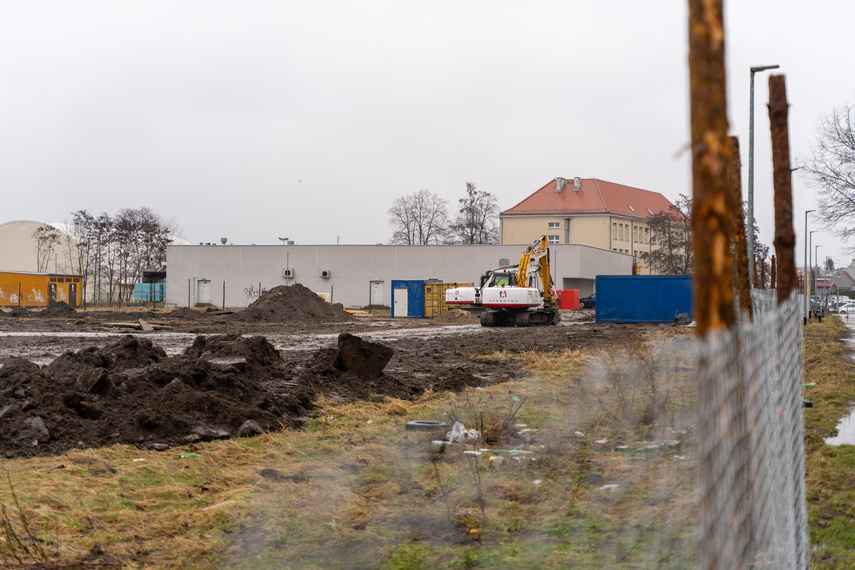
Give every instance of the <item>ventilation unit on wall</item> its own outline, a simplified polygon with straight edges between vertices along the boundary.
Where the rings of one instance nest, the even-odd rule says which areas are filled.
[[[292,268],[284,268],[282,272],[282,276],[285,278],[294,278],[295,276],[295,270]]]
[[[331,270],[322,270],[320,274],[321,277],[325,279],[329,279],[331,276]]]

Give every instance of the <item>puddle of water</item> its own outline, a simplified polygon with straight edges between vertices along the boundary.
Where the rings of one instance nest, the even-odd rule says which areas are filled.
[[[855,445],[855,410],[850,415],[841,419],[836,427],[838,432],[837,436],[827,438],[824,440],[826,444],[833,445],[842,445],[846,444]]]
[[[826,438],[825,443],[831,445],[842,445],[846,444],[855,445],[855,409],[849,415],[841,419],[836,426],[838,434],[837,436]],[[847,318],[842,320],[849,330],[855,332],[855,319],[850,320]],[[855,344],[855,337],[851,336],[843,339],[847,344]]]

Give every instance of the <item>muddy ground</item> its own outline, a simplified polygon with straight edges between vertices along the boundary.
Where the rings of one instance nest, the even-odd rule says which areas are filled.
[[[587,312],[566,312],[560,325],[525,328],[483,328],[476,324],[461,325],[461,316],[439,321],[383,318],[347,313],[340,307],[320,302],[294,287],[279,291],[241,312],[178,309],[169,311],[76,311],[68,307],[0,313],[0,454],[6,457],[59,454],[69,449],[124,443],[149,448],[156,445],[181,446],[214,439],[247,436],[266,431],[298,427],[319,410],[315,401],[321,396],[342,402],[385,397],[413,400],[429,389],[458,391],[467,386],[486,386],[524,375],[516,360],[483,358],[493,352],[555,351],[584,348],[607,348],[637,334],[639,326],[596,324]]]

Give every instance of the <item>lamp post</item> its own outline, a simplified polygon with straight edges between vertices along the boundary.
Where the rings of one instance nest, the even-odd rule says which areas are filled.
[[[748,210],[747,215],[750,228],[748,232],[747,241],[749,268],[749,277],[752,289],[754,285],[753,275],[754,265],[754,199],[753,184],[754,128],[754,77],[755,73],[771,69],[777,69],[780,65],[767,65],[765,66],[754,66],[750,67],[750,117],[749,140],[749,157],[748,180]]]
[[[806,239],[805,248],[805,252],[804,254],[805,258],[804,267],[805,271],[804,278],[804,293],[805,297],[804,304],[804,323],[807,324],[808,314],[808,293],[809,289],[808,284],[808,255],[809,249],[808,242]],[[805,235],[808,235],[808,214],[816,210],[807,210],[805,213]]]

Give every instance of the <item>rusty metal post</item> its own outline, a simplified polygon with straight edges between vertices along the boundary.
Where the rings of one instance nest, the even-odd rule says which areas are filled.
[[[779,265],[777,273],[777,298],[779,303],[784,302],[796,287],[795,256],[795,237],[793,225],[793,212],[788,127],[788,104],[786,98],[785,75],[774,75],[769,77],[769,111],[772,145],[774,200],[775,212],[775,234],[774,243]]]
[[[744,209],[743,206],[741,180],[741,164],[738,137],[730,137],[731,157],[728,169],[733,202],[732,233],[734,241],[735,257],[736,286],[740,309],[749,323],[753,319],[753,309],[751,301],[748,256]]]
[[[727,135],[728,125],[727,120],[724,51],[724,35],[721,0],[689,0],[689,58],[691,105],[691,137],[693,180],[693,221],[695,268],[695,303],[698,334],[704,336],[714,330],[731,326],[736,321],[733,301],[731,243],[731,191],[728,186],[727,167],[730,161],[730,147]]]

